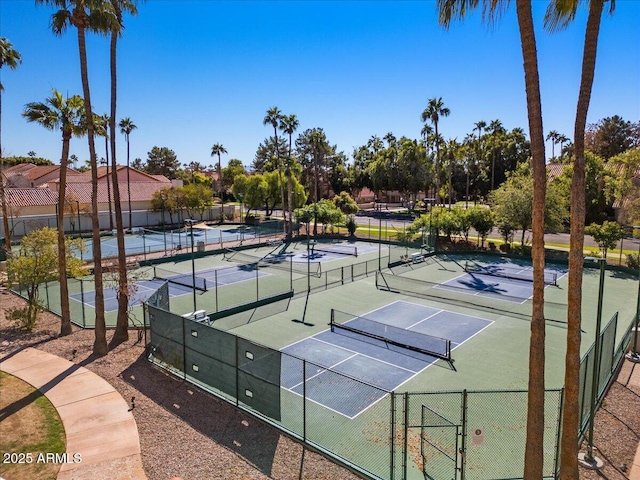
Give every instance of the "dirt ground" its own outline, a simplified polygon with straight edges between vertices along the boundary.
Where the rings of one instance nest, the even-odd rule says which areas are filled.
[[[135,331],[130,331],[130,340],[114,348],[106,357],[96,358],[91,355],[94,331],[75,328],[72,335],[58,339],[60,318],[48,313],[43,313],[33,333],[16,330],[5,318],[6,309],[22,306],[23,300],[0,288],[0,357],[22,347],[33,346],[82,365],[104,378],[129,402],[135,397],[134,414],[139,430],[144,468],[149,480],[165,480],[177,476],[185,479],[292,479],[345,480],[359,478],[319,454],[311,451],[271,427],[194,387],[155,369],[144,359],[143,344]],[[606,463],[600,473],[580,468],[580,478],[587,480],[602,478],[614,480],[627,478],[640,437],[640,388],[629,383],[633,369],[640,369],[640,364],[625,363],[596,416],[594,442],[597,456]]]

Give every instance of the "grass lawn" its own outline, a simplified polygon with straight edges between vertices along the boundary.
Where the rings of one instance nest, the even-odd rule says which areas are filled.
[[[61,463],[48,463],[38,455],[49,453],[63,454],[66,448],[64,428],[56,410],[46,397],[27,383],[11,375],[0,371],[0,388],[3,392],[0,396],[0,449],[2,456],[0,463],[0,477],[13,480],[35,480],[56,479]]]

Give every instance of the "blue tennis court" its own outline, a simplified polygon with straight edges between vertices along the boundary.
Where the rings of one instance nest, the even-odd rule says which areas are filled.
[[[131,307],[142,304],[146,300],[164,283],[164,280],[156,279],[152,280],[147,280],[136,282],[136,291],[131,294],[129,300],[129,306]],[[106,312],[114,311],[118,310],[117,287],[104,288],[104,300]],[[70,295],[70,298],[82,303],[83,299],[85,304],[95,309],[95,291],[87,291]],[[192,293],[192,288],[173,284],[169,284],[169,295],[173,297]]]
[[[282,352],[289,355],[282,355],[281,382],[282,387],[299,395],[305,394],[307,399],[352,419],[382,398],[386,394],[376,386],[388,391],[394,390],[438,360],[435,356],[386,343],[355,333],[337,328],[324,331],[283,348]],[[476,317],[460,314],[403,301],[397,301],[344,323],[357,322],[362,318],[407,331],[407,337],[422,334],[450,340],[452,350],[490,325],[491,321]],[[340,373],[361,381],[354,392],[354,382],[335,373]],[[305,383],[300,365],[302,358],[306,362]]]
[[[533,271],[531,267],[517,265],[506,267],[501,264],[490,264],[482,267],[482,270],[475,272],[469,272],[440,284],[436,288],[460,291],[460,289],[467,290],[468,295],[473,295],[496,298],[500,300],[518,303],[523,303],[533,296]],[[549,286],[556,283],[558,278],[566,274],[566,270],[558,269],[545,269],[545,283]]]
[[[194,293],[191,285],[193,281],[192,273],[180,273],[157,269],[160,278],[135,282],[135,291],[130,295],[129,306],[133,307],[141,304],[149,298],[166,280],[170,280],[169,285],[169,297],[175,297]],[[253,279],[270,274],[240,265],[236,267],[222,267],[196,271],[196,286],[206,285],[206,289],[212,289]],[[117,287],[104,289],[105,312],[118,310]],[[95,308],[95,291],[87,291],[70,295],[71,299],[82,302],[91,307]]]

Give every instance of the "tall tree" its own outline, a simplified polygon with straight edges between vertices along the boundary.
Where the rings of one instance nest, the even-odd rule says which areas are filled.
[[[228,153],[225,147],[219,143],[215,143],[211,148],[211,156],[218,156],[217,172],[218,174],[218,192],[220,196],[222,204],[221,222],[224,222],[224,194],[222,186],[223,185],[222,178],[221,158],[221,154],[226,154]]]
[[[536,43],[531,4],[531,0],[520,0],[515,3],[524,67],[527,106],[532,158],[531,162],[534,180],[532,231],[532,257],[534,273],[529,363],[528,404],[524,478],[528,480],[543,478],[544,401],[545,331],[544,308],[544,213],[546,186],[546,174],[544,148],[544,139]],[[448,27],[453,19],[459,19],[478,6],[480,0],[438,0],[439,19],[441,24]],[[500,15],[507,3],[483,0],[483,16],[494,22]]]
[[[121,133],[125,135],[125,140],[127,144],[127,194],[128,200],[129,222],[129,228],[133,228],[132,219],[131,199],[130,184],[130,135],[137,127],[132,121],[129,117],[125,117],[120,121],[119,125]]]
[[[438,128],[440,117],[447,117],[450,113],[450,108],[445,107],[441,97],[437,98],[428,99],[428,104],[426,108],[422,113],[421,118],[423,122],[430,121],[434,126],[436,139],[439,135]],[[436,167],[435,171],[436,179],[436,186],[435,184],[436,192],[436,203],[439,203],[439,195],[440,155],[440,143],[436,140]]]
[[[275,106],[268,110],[263,120],[263,125],[271,125],[274,129],[274,139],[275,145],[278,145],[278,136],[277,132],[282,116],[282,112]],[[276,170],[277,168],[280,183],[281,195],[281,204],[284,212],[284,204],[285,206],[284,197],[284,188],[282,180],[282,168],[280,160],[280,151],[276,147]],[[286,221],[284,225],[286,230]],[[284,213],[283,214],[284,219]]]
[[[60,179],[58,193],[57,218],[57,228],[58,266],[60,285],[61,309],[61,335],[67,335],[72,332],[67,275],[64,222],[66,191],[66,176],[70,143],[72,136],[82,136],[86,129],[86,120],[84,114],[84,103],[82,97],[75,95],[65,100],[61,93],[53,88],[52,95],[43,102],[33,102],[26,105],[23,114],[27,121],[36,123],[49,130],[59,129],[62,133],[62,151],[60,165]]]
[[[96,134],[105,138],[105,158],[101,160],[101,165],[103,162],[106,166],[106,173],[107,191],[109,215],[109,229],[113,230],[112,198],[111,194],[109,178],[109,126],[110,118],[106,113],[101,116],[95,116],[96,124]]]
[[[586,122],[595,71],[598,39],[601,19],[605,0],[590,0],[585,36],[580,87],[578,97],[574,130],[574,157],[571,190],[570,243],[569,255],[567,347],[565,361],[565,388],[564,411],[562,423],[560,478],[578,480],[578,456],[579,400],[579,379],[580,357],[583,253],[585,226],[585,136]],[[579,4],[579,0],[556,0],[549,5],[545,19],[545,26],[552,31],[563,28],[574,20]],[[612,13],[615,6],[615,0],[611,0],[608,12]]]
[[[496,120],[491,121],[488,127],[491,135],[491,151],[492,156],[491,165],[491,192],[495,189],[495,167],[497,152],[497,146],[500,141],[500,137],[506,133],[504,127],[499,119],[494,119]]]
[[[9,225],[7,202],[5,195],[2,173],[4,165],[2,148],[1,143],[1,123],[0,126],[0,202],[2,211],[5,247],[7,252],[11,252],[11,239]],[[4,37],[0,37],[0,71],[5,65],[12,69],[16,69],[22,60],[20,53],[14,49],[12,44]],[[2,115],[2,92],[4,89],[0,82],[0,123]]]
[[[129,287],[127,271],[127,264],[119,180],[117,170],[116,148],[117,88],[117,43],[123,29],[123,12],[127,12],[133,15],[137,14],[136,2],[128,0],[110,0],[114,15],[109,26],[110,40],[110,72],[111,96],[109,122],[112,167],[111,171],[114,197],[114,206],[116,214],[116,225],[118,253],[118,308],[116,328],[112,340],[112,345],[117,345],[127,340],[129,323],[128,313],[129,305]],[[129,223],[131,227],[130,191],[129,172],[129,136],[126,132],[127,148],[127,178],[129,209]],[[127,118],[125,123],[126,131],[131,131],[137,127]]]
[[[556,130],[552,130],[546,135],[546,140],[551,140],[552,152],[552,157],[550,158],[554,159],[555,157],[555,144],[560,142],[559,141],[560,135]]]
[[[100,230],[98,206],[98,190],[97,159],[95,147],[95,131],[90,92],[86,46],[86,30],[105,31],[105,26],[109,24],[110,12],[105,9],[106,5],[103,0],[36,0],[36,4],[46,4],[60,9],[52,15],[52,27],[54,34],[59,35],[63,34],[69,26],[75,27],[77,31],[81,78],[85,111],[87,119],[87,135],[91,166],[92,189],[91,200],[92,228],[95,292],[95,339],[92,352],[97,356],[105,356],[108,352],[108,346],[106,340],[106,331],[104,305],[104,290],[102,268],[102,258],[100,240]]]
[[[279,127],[283,132],[289,136],[289,142],[288,155],[285,164],[285,175],[287,179],[287,205],[288,213],[287,238],[291,238],[293,230],[293,212],[292,197],[293,193],[292,186],[292,180],[294,164],[294,159],[292,155],[292,136],[299,126],[299,122],[295,114],[281,117]]]

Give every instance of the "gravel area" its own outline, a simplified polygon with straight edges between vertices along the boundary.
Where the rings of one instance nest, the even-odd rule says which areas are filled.
[[[0,357],[25,346],[32,346],[82,365],[105,379],[128,401],[135,397],[134,415],[139,429],[144,470],[149,480],[168,480],[175,476],[185,480],[198,479],[295,479],[350,480],[358,477],[263,423],[189,384],[161,372],[143,358],[143,344],[134,330],[130,331],[130,340],[112,349],[106,357],[98,358],[91,356],[94,331],[75,328],[72,335],[58,338],[60,318],[43,312],[33,334],[17,330],[5,317],[6,310],[23,304],[23,300],[0,287]],[[597,454],[606,464],[600,473],[580,468],[580,478],[587,480],[600,478],[627,479],[640,437],[640,387],[629,384],[632,372],[640,366],[626,362],[597,414],[594,438]]]

